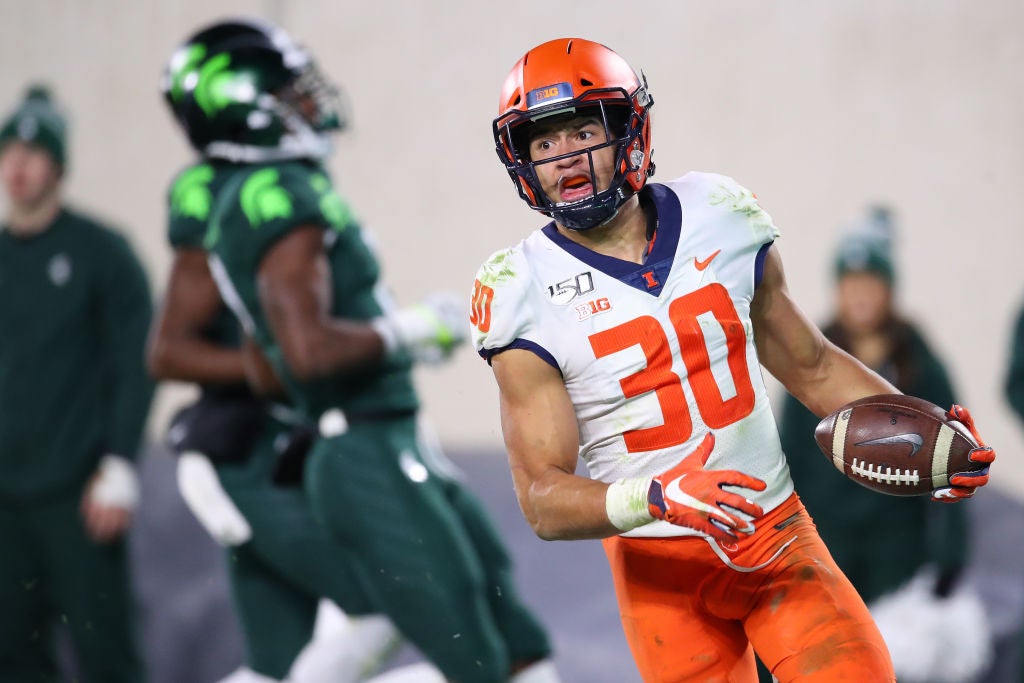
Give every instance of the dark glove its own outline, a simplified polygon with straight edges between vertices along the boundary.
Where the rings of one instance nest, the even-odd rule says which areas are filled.
[[[269,416],[267,402],[254,396],[246,395],[226,395],[207,392],[195,403],[179,411],[172,419],[167,435],[168,444],[179,455],[186,452],[196,452],[204,454],[214,463],[244,462],[265,428]]]
[[[274,484],[281,486],[301,486],[303,481],[305,461],[317,435],[317,431],[312,426],[302,425],[294,428],[280,449],[272,478]]]

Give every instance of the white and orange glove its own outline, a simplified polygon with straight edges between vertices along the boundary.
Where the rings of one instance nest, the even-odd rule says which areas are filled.
[[[621,530],[626,531],[656,519],[692,529],[720,541],[732,541],[740,535],[753,533],[755,528],[751,520],[759,518],[764,514],[762,508],[740,494],[723,488],[727,486],[762,491],[767,487],[764,481],[734,470],[705,470],[704,467],[714,447],[715,437],[710,432],[697,448],[668,471],[656,476],[619,480],[610,485],[606,498],[606,511],[612,524]]]
[[[949,479],[951,486],[934,489],[932,493],[932,500],[943,502],[953,502],[972,497],[978,488],[987,484],[989,480],[989,466],[973,472],[956,474]],[[973,418],[967,409],[959,405],[954,405],[947,413],[947,417],[952,420],[956,420],[963,424],[970,432],[978,446],[970,451],[969,458],[972,462],[990,465],[996,458],[995,451],[984,443],[977,430]]]

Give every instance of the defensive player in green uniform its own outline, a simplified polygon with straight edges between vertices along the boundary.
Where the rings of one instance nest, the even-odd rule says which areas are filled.
[[[312,516],[300,480],[302,460],[310,438],[302,424],[294,424],[293,411],[253,395],[246,382],[239,328],[232,314],[222,303],[207,266],[202,240],[211,208],[211,200],[234,165],[211,158],[192,165],[176,176],[169,195],[169,240],[175,255],[163,303],[151,333],[148,353],[150,372],[160,379],[198,382],[202,386],[199,400],[176,415],[168,434],[171,447],[179,452],[178,481],[183,498],[215,540],[227,548],[227,568],[235,609],[244,639],[247,664],[222,683],[244,683],[285,679],[297,683],[353,683],[378,668],[397,647],[400,637],[388,618],[375,614],[352,572],[350,556]],[[333,603],[343,606],[350,619],[338,613]]]
[[[135,640],[125,537],[139,493],[133,461],[138,450],[153,391],[143,364],[143,349],[151,315],[150,293],[144,271],[127,241],[118,233],[63,205],[62,184],[65,168],[65,121],[43,88],[35,87],[0,127],[0,173],[7,200],[7,214],[0,230],[0,681],[14,683],[53,681],[58,677],[51,641],[58,620],[68,628],[82,682],[93,683],[137,682],[143,680],[143,670]]]
[[[167,85],[174,111],[193,145],[205,158],[225,161],[223,186],[211,199],[214,209],[205,241],[222,296],[285,383],[301,414],[319,426],[320,435],[306,463],[304,483],[315,513],[353,556],[355,572],[374,605],[386,612],[404,634],[452,681],[538,683],[559,680],[547,658],[551,650],[545,633],[515,595],[508,556],[480,506],[458,483],[431,466],[417,433],[418,401],[410,378],[411,359],[439,360],[464,337],[465,315],[454,299],[436,298],[410,309],[394,310],[378,282],[379,269],[348,206],[337,195],[319,161],[328,149],[322,132],[336,125],[325,102],[332,89],[313,68],[307,53],[279,29],[249,20],[218,23],[187,41],[172,58]]]

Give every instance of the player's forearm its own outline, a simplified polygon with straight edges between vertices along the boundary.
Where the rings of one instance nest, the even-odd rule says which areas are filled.
[[[241,353],[238,349],[211,344],[205,340],[184,337],[176,339],[156,338],[150,345],[147,351],[147,366],[150,374],[156,379],[198,383],[203,384],[227,384],[244,383],[246,379]]]
[[[307,381],[339,374],[347,374],[364,369],[369,365],[379,363],[384,356],[384,346],[380,336],[370,325],[361,322],[332,319],[302,328],[291,328],[282,338],[282,350],[289,370],[299,381]]]
[[[824,349],[818,363],[797,373],[793,380],[783,382],[788,390],[818,417],[824,417],[847,403],[870,395],[901,393],[897,388],[852,356],[829,343]]]
[[[608,519],[605,502],[608,485],[604,483],[556,470],[552,470],[536,478],[530,478],[526,473],[513,468],[513,476],[520,505],[526,519],[537,536],[545,540],[574,540],[603,538],[621,533]]]

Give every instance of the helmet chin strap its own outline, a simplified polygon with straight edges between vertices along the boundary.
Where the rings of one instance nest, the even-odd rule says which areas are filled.
[[[225,141],[214,141],[207,145],[202,152],[205,157],[226,160],[235,163],[256,163],[304,159],[322,160],[328,157],[333,150],[333,144],[328,135],[316,132],[308,125],[304,123],[294,131],[282,136],[277,146],[272,147],[237,143]]]
[[[274,148],[221,141],[210,142],[202,151],[203,157],[229,161],[235,163],[256,163],[305,159],[321,160],[329,156],[333,147],[329,139],[325,136],[314,135],[315,139],[295,139],[293,135],[282,136],[280,144]]]
[[[322,160],[329,156],[333,149],[332,142],[327,134],[316,131],[310,123],[290,105],[271,95],[263,95],[261,101],[264,110],[271,109],[283,121],[288,132],[282,135],[277,145],[273,146],[250,145],[228,141],[212,141],[203,150],[203,155],[209,158],[223,159],[235,163],[256,163],[295,160],[301,159]]]

